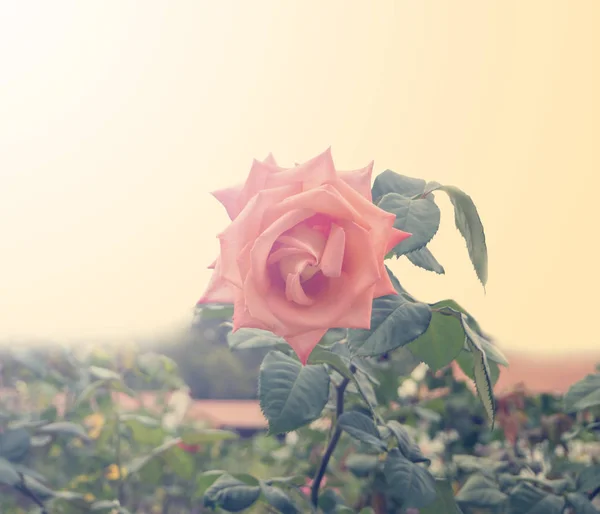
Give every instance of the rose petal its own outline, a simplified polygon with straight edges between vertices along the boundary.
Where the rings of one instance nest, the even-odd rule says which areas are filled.
[[[311,228],[305,224],[298,224],[277,239],[278,242],[288,247],[297,248],[301,249],[313,256],[316,262],[321,256],[326,243],[326,239],[322,233]]]
[[[274,166],[278,166],[274,157],[272,154],[273,153],[269,153],[265,159],[262,161],[265,163]]]
[[[356,224],[342,220],[339,225],[344,229],[346,243],[345,247],[346,255],[342,272],[339,278],[326,278],[324,289],[316,296],[314,305],[301,307],[288,301],[284,292],[271,286],[264,264],[268,257],[268,243],[263,247],[256,244],[252,250],[253,264],[244,284],[244,291],[248,298],[248,308],[252,316],[272,326],[283,336],[309,329],[313,330],[323,327],[340,326],[335,323],[353,303],[362,292],[377,283],[380,278],[379,264],[372,250],[370,233]]]
[[[390,252],[394,247],[404,240],[411,236],[413,234],[394,228],[393,228],[390,235],[388,239],[388,243],[385,252],[386,254]]]
[[[320,329],[307,332],[285,338],[295,352],[303,365],[306,365],[311,352],[323,337],[327,331],[327,329]]]
[[[305,306],[312,305],[315,300],[307,296],[302,286],[301,280],[299,274],[291,274],[291,273],[287,275],[286,280],[285,294],[288,301],[296,303],[296,304]]]
[[[338,325],[342,327],[354,329],[367,329],[371,327],[372,301],[374,296],[375,286],[371,286],[356,297],[355,296],[354,301],[350,307],[346,310],[341,318],[337,322]]]
[[[319,266],[324,275],[328,277],[339,277],[341,274],[345,250],[345,232],[341,227],[333,223],[324,249]]]
[[[350,186],[368,200],[372,202],[372,192],[371,185],[374,162],[373,161],[364,168],[356,170],[350,171],[339,172],[339,177]]]
[[[239,288],[243,286],[243,281],[238,264],[238,257],[247,244],[257,239],[261,231],[263,216],[268,206],[279,202],[298,191],[298,185],[290,185],[260,192],[252,198],[248,204],[242,211],[218,237],[220,241],[222,274],[223,278]]]
[[[267,262],[267,266],[270,266],[276,264],[286,257],[301,255],[305,255],[306,251],[305,249],[290,247],[286,246],[278,249],[270,253]]]
[[[336,186],[331,184],[326,184],[316,188],[293,195],[277,204],[273,204],[264,215],[264,224],[269,224],[273,223],[287,212],[298,209],[309,209],[322,218],[350,220],[366,229],[370,229],[371,225],[339,192]],[[358,198],[362,198],[352,189],[347,186]],[[381,213],[390,214],[378,209]],[[392,218],[395,219],[395,215],[391,214]]]
[[[241,185],[214,191],[212,194],[225,208],[229,216],[232,220],[238,215],[242,208],[239,204],[239,198],[241,194],[243,186]]]
[[[270,327],[252,317],[246,306],[243,292],[239,290],[235,290],[234,309],[234,314],[232,320],[233,325],[232,332],[234,332],[242,328],[253,328],[265,330],[270,330]]]
[[[215,267],[208,285],[204,293],[197,303],[199,305],[213,303],[234,303],[234,296],[233,291],[229,283],[223,279],[221,275],[220,262],[218,259],[215,264]]]
[[[291,229],[312,215],[312,211],[299,209],[289,211],[274,222],[257,237],[251,251],[251,272],[254,276],[257,281],[258,290],[264,292],[268,287],[269,283],[266,264],[274,244],[283,233]]]
[[[276,185],[287,184],[291,182],[301,183],[304,190],[314,188],[337,179],[336,172],[331,153],[330,147],[318,156],[295,167],[286,169],[279,168],[279,173],[269,176],[268,181],[268,185]]]
[[[383,258],[380,262],[381,278],[374,291],[374,297],[376,298],[387,295],[398,294],[385,269],[385,264]],[[411,236],[411,234],[394,228],[392,228],[388,237],[388,243],[385,252],[385,254],[389,253],[397,244]]]
[[[270,176],[276,174],[282,170],[281,168],[268,162],[262,162],[254,159],[250,171],[239,197],[239,201],[240,205],[247,205],[254,196],[260,192],[264,192],[270,189],[277,188],[283,186],[289,186],[290,182],[281,182],[270,185],[267,184]]]

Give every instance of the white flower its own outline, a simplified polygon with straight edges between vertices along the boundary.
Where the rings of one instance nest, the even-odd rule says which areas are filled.
[[[411,378],[416,381],[419,382],[424,379],[425,376],[429,368],[427,364],[425,363],[421,363],[415,368],[411,374]]]
[[[186,386],[172,393],[168,401],[167,412],[163,417],[162,422],[163,427],[168,430],[172,430],[179,426],[185,417],[189,407],[192,402],[190,395],[190,388]]]
[[[410,378],[404,380],[398,389],[397,392],[399,398],[405,398],[416,397],[418,390],[418,385],[416,381]]]
[[[288,445],[295,445],[297,442],[299,438],[298,433],[294,431],[286,434],[285,439],[285,443]]]
[[[309,425],[309,428],[313,430],[323,431],[327,431],[330,427],[331,425],[331,421],[329,418],[323,417],[316,420]]]

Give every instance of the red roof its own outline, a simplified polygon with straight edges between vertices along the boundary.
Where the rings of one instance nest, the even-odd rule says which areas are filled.
[[[186,417],[191,420],[207,420],[214,428],[264,429],[267,429],[267,422],[260,408],[258,400],[195,400],[190,406]]]
[[[596,367],[600,360],[600,352],[585,354],[579,354],[564,356],[543,356],[523,354],[506,354],[510,364],[508,368],[501,368],[500,378],[494,389],[496,394],[511,390],[521,382],[529,393],[547,393],[564,394],[573,383],[596,371]],[[214,428],[247,429],[267,429],[267,423],[260,409],[259,402],[254,400],[192,400],[185,416],[188,421],[205,422]],[[141,408],[156,412],[162,409],[158,394],[153,392],[140,392],[135,399],[122,393],[117,395],[122,409],[132,412]],[[1,389],[0,394],[5,401],[12,397],[16,401],[16,391],[12,389]],[[59,411],[63,411],[65,399],[63,394],[59,394],[53,402]],[[457,378],[466,378],[457,366],[454,366]],[[163,402],[168,402],[169,398],[168,394],[163,398]],[[15,408],[24,408],[25,406],[15,404]]]

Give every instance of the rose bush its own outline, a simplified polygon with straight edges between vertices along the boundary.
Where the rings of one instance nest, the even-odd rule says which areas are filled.
[[[303,164],[290,168],[278,167],[271,155],[263,162],[255,161],[244,185],[215,192],[215,196],[225,207],[233,223],[220,235],[220,255],[215,264],[213,277],[199,304],[224,302],[234,304],[233,331],[246,327],[268,330],[284,338],[294,350],[303,364],[328,329],[334,327],[369,329],[374,298],[397,293],[384,267],[384,256],[411,234],[393,227],[396,216],[372,204],[370,184],[373,164],[355,171],[337,172],[329,150]]]
[[[443,275],[444,269],[427,247],[439,228],[441,212],[435,201],[434,191],[446,192],[454,206],[456,226],[467,243],[468,253],[478,278],[484,286],[487,280],[487,248],[481,220],[472,199],[458,188],[400,175],[389,169],[378,175],[370,188],[373,165],[351,172],[337,172],[329,150],[311,160],[291,168],[278,167],[271,156],[264,162],[255,161],[245,184],[213,193],[226,208],[232,222],[220,236],[220,252],[210,284],[198,304],[200,315],[212,317],[220,310],[234,318],[227,339],[232,350],[271,349],[263,358],[259,375],[259,400],[271,434],[282,434],[310,426],[326,414],[331,421],[327,445],[310,453],[310,507],[325,512],[347,512],[349,498],[342,498],[331,488],[320,492],[339,443],[346,446],[350,435],[368,468],[358,473],[373,478],[366,499],[378,513],[414,507],[424,512],[438,512],[439,502],[447,502],[447,482],[414,442],[410,430],[397,419],[386,419],[381,405],[397,401],[399,377],[408,375],[422,361],[434,372],[449,368],[454,361],[474,381],[476,392],[492,425],[495,417],[493,386],[506,359],[469,313],[452,299],[426,304],[407,291],[384,261],[392,257],[405,258],[418,267]],[[224,479],[205,493],[205,504],[232,510],[235,485]],[[414,410],[426,418],[437,415],[419,407]],[[379,370],[387,367],[390,373],[379,376]],[[241,510],[243,503],[235,502],[235,509]],[[322,452],[319,462],[313,460]]]

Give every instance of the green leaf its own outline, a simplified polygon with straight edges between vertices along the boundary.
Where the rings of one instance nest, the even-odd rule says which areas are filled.
[[[566,496],[567,504],[574,509],[574,514],[598,514],[600,511],[596,509],[587,496],[579,493],[568,493]]]
[[[285,348],[290,347],[284,339],[273,334],[272,332],[264,330],[247,328],[243,328],[233,332],[229,332],[227,336],[228,345],[233,350],[237,350],[255,348],[266,348],[270,347]]]
[[[331,489],[324,489],[319,496],[318,504],[321,510],[325,514],[337,514],[340,508],[344,509],[343,500],[338,493]]]
[[[357,454],[351,454],[347,457],[345,465],[353,474],[359,478],[364,478],[377,469],[379,465],[379,459],[377,455],[355,453]]]
[[[121,381],[122,379],[121,375],[109,369],[101,367],[95,366],[90,366],[89,369],[90,374],[97,380],[110,381]]]
[[[37,430],[38,434],[49,435],[65,435],[77,437],[85,441],[89,441],[90,439],[84,427],[78,424],[70,422],[54,422],[41,427]]]
[[[430,304],[431,309],[439,310],[445,308],[449,308],[455,311],[465,314],[469,325],[480,334],[482,332],[481,328],[475,319],[470,313],[454,300],[450,299],[446,299]]]
[[[376,385],[380,385],[378,379],[375,377],[376,371],[370,362],[368,362],[366,358],[356,357],[352,357],[348,343],[335,342],[328,350],[340,356],[349,371],[351,365],[353,365],[364,375],[368,378],[368,380]]]
[[[509,363],[506,357],[498,347],[498,346],[492,343],[487,339],[480,335],[479,340],[481,346],[488,360],[494,362],[503,366],[508,367]]]
[[[366,444],[373,446],[381,451],[386,450],[386,444],[380,437],[379,433],[375,424],[371,418],[359,412],[346,412],[339,417],[337,423],[340,428],[354,438]]]
[[[431,321],[428,328],[425,333],[409,344],[407,347],[415,357],[426,363],[432,371],[436,371],[451,363],[458,355],[464,346],[465,334],[461,323],[449,308],[446,307],[437,312],[433,310]]]
[[[357,370],[357,371],[354,375],[354,384],[356,388],[357,393],[360,395],[372,412],[374,412],[377,406],[377,397],[368,375],[361,371]],[[347,390],[349,393],[351,389],[350,387]]]
[[[260,486],[250,486],[243,482],[227,474],[223,474],[208,488],[204,495],[204,505],[207,507],[219,507],[230,512],[239,512],[253,505],[260,496],[261,490]]]
[[[30,498],[34,497],[42,501],[46,501],[54,497],[60,496],[58,493],[52,490],[38,480],[30,476],[22,475],[19,483],[15,487],[21,492]],[[72,493],[63,499],[73,500],[77,500],[81,499],[81,495]]]
[[[20,364],[32,371],[40,377],[44,377],[48,374],[48,370],[43,359],[40,359],[40,355],[35,351],[29,348],[13,348],[9,350],[12,358]]]
[[[128,471],[127,479],[140,471],[153,459],[159,456],[181,442],[181,438],[175,438],[168,440],[145,455],[140,456],[131,460],[129,463],[124,466]]]
[[[40,473],[36,471],[21,464],[12,463],[14,469],[18,472],[36,479],[41,482],[46,481],[45,477]]]
[[[413,408],[414,413],[419,417],[429,423],[438,423],[441,419],[441,415],[437,412],[433,411],[433,410],[416,405]]]
[[[463,514],[463,513],[457,504],[454,497],[452,487],[449,481],[445,480],[435,479],[436,489],[436,500],[429,505],[419,510],[419,514]]]
[[[427,247],[425,246],[414,251],[405,254],[408,259],[412,264],[428,271],[434,272],[438,274],[445,274],[445,269],[436,259]]]
[[[498,508],[506,503],[508,496],[500,490],[498,485],[488,477],[477,474],[469,477],[456,496],[455,500],[462,506],[472,508]]]
[[[343,376],[350,379],[355,379],[344,359],[339,354],[320,346],[316,346],[309,356],[308,361],[309,364],[327,364]]]
[[[96,380],[85,387],[81,392],[77,398],[75,402],[74,408],[76,409],[84,403],[91,399],[93,397],[97,390],[107,385],[107,380]]]
[[[181,386],[181,380],[177,372],[178,368],[177,363],[172,359],[165,355],[154,352],[146,352],[138,357],[137,362],[137,367],[141,373],[152,379],[158,380],[175,387]]]
[[[482,347],[479,335],[469,327],[466,316],[461,314],[462,325],[466,336],[467,342],[473,354],[473,375],[478,394],[481,400],[489,420],[493,429],[496,408],[493,393],[493,385],[491,377],[491,372],[486,355]]]
[[[227,473],[223,470],[210,470],[199,474],[196,479],[196,489],[193,495],[197,498],[202,498],[207,490],[218,478]]]
[[[389,494],[395,499],[400,501],[404,508],[423,508],[435,501],[436,497],[436,488],[435,479],[427,469],[410,461],[403,456],[398,449],[392,449],[388,454],[384,464],[384,475],[389,488]]]
[[[224,320],[232,318],[234,310],[232,304],[212,304],[210,305],[206,305],[201,308],[197,309],[199,315],[202,320],[224,319]]]
[[[457,228],[465,240],[470,258],[477,275],[483,286],[486,286],[488,275],[488,261],[486,241],[483,226],[476,207],[470,196],[454,186],[438,186],[434,187],[429,190],[439,189],[447,193],[454,207],[455,213],[455,223]]]
[[[283,514],[295,514],[299,512],[289,496],[285,492],[278,488],[267,484],[265,482],[261,482],[260,486],[263,494],[267,502]]]
[[[122,423],[130,429],[134,440],[138,443],[148,445],[159,445],[164,439],[165,435],[165,431],[160,424],[153,419],[145,416],[139,416],[123,419]]]
[[[299,487],[305,484],[305,477],[300,475],[292,475],[294,476],[280,477],[273,477],[264,481],[268,485],[273,485],[286,487],[289,486],[295,486]]]
[[[413,197],[424,193],[426,186],[426,181],[422,179],[413,178],[402,175],[388,169],[376,176],[372,189],[372,195],[373,203],[377,204],[381,197],[389,193],[397,193],[409,197]]]
[[[182,441],[186,444],[193,445],[207,443],[211,443],[221,441],[238,439],[240,437],[237,433],[225,430],[213,429],[184,429],[182,436]]]
[[[577,382],[570,387],[564,398],[565,410],[568,412],[575,412],[600,405],[600,373],[587,375],[584,379]]]
[[[430,463],[430,459],[426,458],[422,453],[418,445],[413,441],[408,432],[397,420],[392,420],[387,422],[386,426],[391,430],[397,440],[400,452],[410,461],[416,463],[421,462]]]
[[[409,302],[399,295],[389,295],[374,299],[373,304],[370,329],[355,329],[349,330],[349,338],[348,343],[354,355],[363,356],[378,356],[410,343],[426,331],[430,323],[432,314],[427,304]]]
[[[162,454],[162,458],[174,473],[185,480],[190,480],[194,477],[195,465],[194,458],[178,446],[173,446]]]
[[[520,514],[562,514],[564,508],[565,502],[564,498],[551,494],[536,488],[530,484],[522,482],[511,491],[509,498],[510,512],[514,512]]]
[[[406,254],[422,248],[431,240],[438,230],[440,221],[440,210],[436,204],[424,198],[411,198],[395,193],[388,193],[382,197],[378,203],[378,207],[397,216],[394,225],[395,228],[412,234],[410,238],[405,239],[393,248],[392,253],[397,256]]]
[[[479,472],[483,473],[496,472],[507,469],[509,467],[509,463],[505,461],[500,461],[489,458],[481,457],[477,457],[472,455],[458,454],[459,455],[454,455],[452,459],[457,468],[468,474]]]
[[[273,434],[289,432],[307,424],[319,418],[329,396],[329,387],[330,381],[328,373],[323,365],[310,365],[302,366],[297,360],[278,351],[271,351],[264,359],[260,367],[259,384],[259,394],[260,406],[269,424],[269,432]]]
[[[5,484],[13,487],[20,483],[21,479],[19,474],[10,462],[4,458],[0,457],[0,484]]]
[[[577,487],[579,491],[583,492],[588,493],[600,486],[600,464],[594,464],[596,465],[589,466],[583,469],[580,473],[577,480]]]
[[[507,359],[497,346],[491,343],[488,338],[482,335],[480,330],[476,329],[474,326],[473,319],[467,314],[463,313],[461,317],[461,322],[467,339],[485,353],[487,359],[495,362],[504,366],[508,366],[509,364]]]
[[[474,380],[474,376],[473,372],[474,366],[474,353],[470,351],[463,349],[459,355],[455,359],[459,366],[463,372],[468,377],[472,380]],[[495,385],[499,379],[500,371],[498,364],[492,361],[488,361],[490,369],[491,377],[492,384]]]
[[[119,509],[119,502],[116,500],[101,500],[93,503],[90,507],[90,511],[99,511],[111,509]]]
[[[0,434],[0,457],[13,462],[19,462],[25,458],[30,448],[31,442],[31,438],[29,432],[23,428],[13,429],[14,430],[9,429]]]

